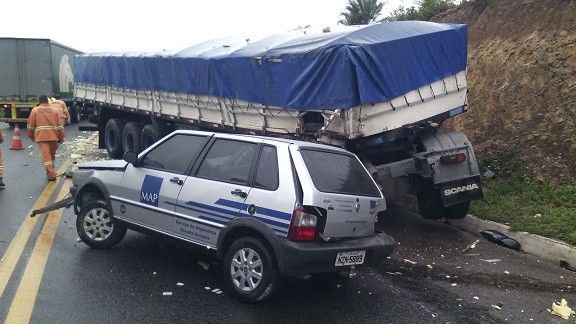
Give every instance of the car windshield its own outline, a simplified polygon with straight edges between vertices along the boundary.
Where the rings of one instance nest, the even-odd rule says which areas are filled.
[[[370,176],[362,165],[354,156],[336,152],[330,152],[323,150],[301,149],[301,154],[310,174],[315,187],[320,191],[334,193],[376,197],[380,197],[380,192]]]

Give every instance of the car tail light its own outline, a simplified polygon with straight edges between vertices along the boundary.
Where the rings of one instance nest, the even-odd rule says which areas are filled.
[[[288,233],[288,239],[295,241],[309,241],[314,240],[316,235],[317,221],[317,216],[310,214],[298,209],[293,211],[290,226]]]
[[[441,155],[440,160],[441,164],[450,164],[462,162],[466,161],[466,155],[463,153],[459,153],[457,154],[442,156]]]

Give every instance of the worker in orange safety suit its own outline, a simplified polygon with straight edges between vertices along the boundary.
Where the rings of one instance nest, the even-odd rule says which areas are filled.
[[[0,149],[0,189],[2,189],[6,186],[5,185],[3,182],[4,169],[3,166],[2,153]],[[0,129],[0,145],[4,141],[2,132]]]
[[[58,144],[63,142],[65,135],[64,128],[62,124],[63,118],[62,112],[49,105],[47,96],[41,95],[39,98],[39,105],[32,110],[28,119],[27,134],[29,138],[38,143],[40,149],[42,161],[46,170],[48,180],[52,181],[56,180],[56,173],[54,165],[55,157]]]
[[[62,111],[63,115],[63,122],[65,125],[69,124],[70,114],[65,102],[61,100],[61,96],[56,96],[51,102],[49,98],[49,104],[53,107]]]

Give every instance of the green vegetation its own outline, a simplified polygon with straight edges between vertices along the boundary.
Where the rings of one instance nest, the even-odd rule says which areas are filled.
[[[455,0],[416,0],[415,3],[418,7],[413,6],[408,8],[401,6],[391,12],[391,16],[384,19],[381,21],[396,21],[417,20],[421,20],[426,21],[438,14],[451,8],[455,7]]]
[[[345,12],[340,13],[344,18],[339,21],[338,24],[349,25],[366,25],[375,22],[380,14],[383,7],[386,2],[378,2],[378,0],[348,0],[348,4]]]
[[[576,245],[576,185],[557,185],[549,181],[537,181],[531,176],[512,176],[503,178],[483,179],[484,200],[474,201],[471,205],[470,213],[481,219],[489,220],[508,225],[514,230],[527,232],[563,241],[572,245]]]
[[[392,15],[378,21],[380,22],[400,21],[411,20],[427,20],[440,13],[456,6],[456,0],[416,0],[417,7],[412,6],[408,8],[401,6],[391,12]],[[364,25],[377,22],[383,8],[387,1],[380,2],[377,0],[348,0],[348,4],[345,11],[340,13],[343,18],[337,23],[345,25]]]

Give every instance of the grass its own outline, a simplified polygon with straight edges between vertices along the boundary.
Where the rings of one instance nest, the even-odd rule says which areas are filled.
[[[484,200],[474,201],[471,205],[470,213],[479,218],[509,225],[512,230],[523,231],[562,241],[572,245],[576,245],[576,185],[556,185],[549,181],[537,181],[529,176],[512,176],[503,178],[483,179]]]

